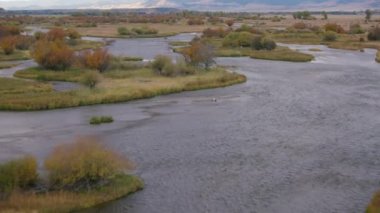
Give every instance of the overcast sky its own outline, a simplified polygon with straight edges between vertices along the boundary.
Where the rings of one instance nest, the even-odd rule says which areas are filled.
[[[120,8],[130,8],[173,7],[197,10],[211,10],[246,11],[279,11],[307,9],[308,10],[361,10],[369,8],[380,8],[380,0],[298,0],[237,0],[233,1],[227,0],[0,0],[0,7],[7,9],[80,9],[97,8],[101,9]]]

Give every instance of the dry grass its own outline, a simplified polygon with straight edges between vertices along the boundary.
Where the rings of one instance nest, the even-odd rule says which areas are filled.
[[[376,57],[376,61],[380,63],[380,50],[378,50]]]
[[[0,62],[0,69],[5,69],[14,67],[18,65],[17,63],[5,62]]]
[[[193,90],[210,88],[223,87],[239,83],[246,82],[245,76],[236,73],[232,73],[219,68],[216,68],[209,71],[200,71],[194,75],[174,77],[166,77],[158,76],[151,70],[146,70],[142,72],[136,71],[129,74],[130,71],[125,71],[129,77],[115,79],[104,76],[105,77],[99,85],[94,89],[83,89],[67,92],[46,92],[29,94],[5,95],[0,99],[0,110],[41,110],[99,104],[122,102],[145,98],[155,97],[154,96]],[[58,76],[61,73],[56,72]],[[52,81],[53,76],[50,76]]]
[[[143,181],[137,177],[128,175],[119,175],[108,185],[94,190],[83,192],[77,192],[79,193],[65,191],[57,192],[51,192],[44,194],[37,194],[29,192],[16,192],[11,195],[10,198],[4,201],[0,201],[0,212],[33,212],[44,213],[67,212],[71,212],[92,207],[102,203],[105,203],[120,198],[137,191],[143,188]]]
[[[259,51],[252,51],[250,55],[251,58],[269,60],[285,61],[294,62],[308,62],[313,60],[314,56],[296,51],[297,50],[292,50],[286,47],[278,47],[274,50],[270,51],[263,50]]]
[[[50,92],[52,91],[52,87],[50,84],[21,80],[5,78],[0,78],[0,95],[11,95],[24,94],[39,93],[46,92]]]

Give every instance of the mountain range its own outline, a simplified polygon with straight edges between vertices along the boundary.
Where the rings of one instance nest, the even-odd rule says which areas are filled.
[[[0,0],[0,7],[10,10],[29,10],[52,9],[105,9],[128,8],[152,8],[165,7],[192,10],[227,11],[245,11],[256,12],[279,11],[310,10],[319,11],[323,10],[330,11],[355,11],[369,9],[380,9],[380,0],[295,0],[237,0],[233,1],[227,0],[80,0],[67,0],[63,2],[60,0]]]

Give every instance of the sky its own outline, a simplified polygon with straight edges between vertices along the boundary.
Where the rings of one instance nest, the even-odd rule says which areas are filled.
[[[166,7],[171,7],[183,9],[200,10],[231,11],[250,11],[254,12],[273,11],[313,10],[340,11],[354,11],[369,9],[380,8],[380,0],[237,0],[233,1],[229,0],[0,0],[0,7],[7,9],[101,9],[124,8],[143,8]]]

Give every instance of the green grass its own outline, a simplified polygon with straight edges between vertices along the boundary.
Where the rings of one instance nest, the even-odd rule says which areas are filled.
[[[0,95],[16,95],[21,94],[25,95],[38,93],[42,93],[49,92],[53,91],[52,87],[50,84],[46,83],[37,82],[21,80],[16,79],[4,78],[0,78]]]
[[[2,50],[0,50],[0,61],[13,61],[22,60],[26,60],[30,59],[30,56],[29,51],[25,51],[15,50],[15,52],[9,55],[4,54]]]
[[[76,51],[90,49],[95,49],[100,48],[106,45],[105,44],[104,42],[91,41],[83,40],[78,40],[76,44],[74,45],[70,45],[72,49]]]
[[[257,59],[270,60],[280,61],[301,62],[308,62],[314,59],[314,56],[296,51],[290,49],[286,47],[278,47],[274,50],[269,51],[265,50],[253,50],[250,48],[224,48],[224,47],[217,50],[217,56],[222,57],[249,57]]]
[[[168,45],[173,46],[177,46],[175,47],[181,46],[185,46],[189,45],[189,42],[177,41],[172,41],[168,43],[170,44]]]
[[[18,65],[17,63],[4,62],[0,62],[0,69],[5,69],[14,67]]]
[[[123,102],[173,93],[210,88],[223,87],[244,82],[246,81],[246,77],[236,73],[232,73],[220,68],[214,68],[209,71],[199,70],[196,74],[187,76],[169,77],[158,76],[150,69],[145,68],[140,70],[130,71],[116,71],[112,74],[112,71],[103,75],[103,79],[94,89],[84,88],[67,92],[58,92],[22,93],[14,95],[3,95],[0,101],[0,110],[24,111],[31,110],[43,110],[101,104]],[[18,77],[22,76],[37,79],[40,73],[47,72],[50,80],[71,80],[76,82],[80,81],[81,72],[71,71],[58,72],[50,71],[45,71],[34,68],[26,71],[21,71],[22,75],[17,74]],[[120,76],[122,72],[127,73],[121,78],[113,78],[108,75],[116,75],[115,72]]]
[[[278,47],[274,50],[270,51],[263,50],[257,51],[252,51],[250,55],[251,58],[259,59],[272,60],[280,61],[299,62],[309,62],[313,60],[314,56],[296,51],[290,49],[286,47]]]
[[[9,199],[0,201],[0,210],[3,212],[38,212],[43,213],[66,212],[70,212],[77,211],[93,207],[97,205],[112,201],[143,189],[144,185],[142,180],[136,176],[126,175],[117,175],[110,183],[105,186],[94,189],[90,191],[81,192],[61,191],[54,191],[47,193],[38,194],[29,192],[16,192],[11,195]]]
[[[77,82],[82,82],[85,75],[85,71],[81,69],[76,68],[72,68],[67,70],[62,71],[46,70],[40,67],[32,67],[34,68],[29,68],[25,70],[17,71],[14,75],[15,77],[29,79],[33,79],[41,81],[58,81]]]
[[[106,123],[112,123],[114,121],[113,117],[109,116],[95,116],[91,118],[89,122],[92,125],[98,125]]]
[[[380,192],[377,192],[372,199],[370,204],[368,206],[366,210],[366,213],[380,213]]]

